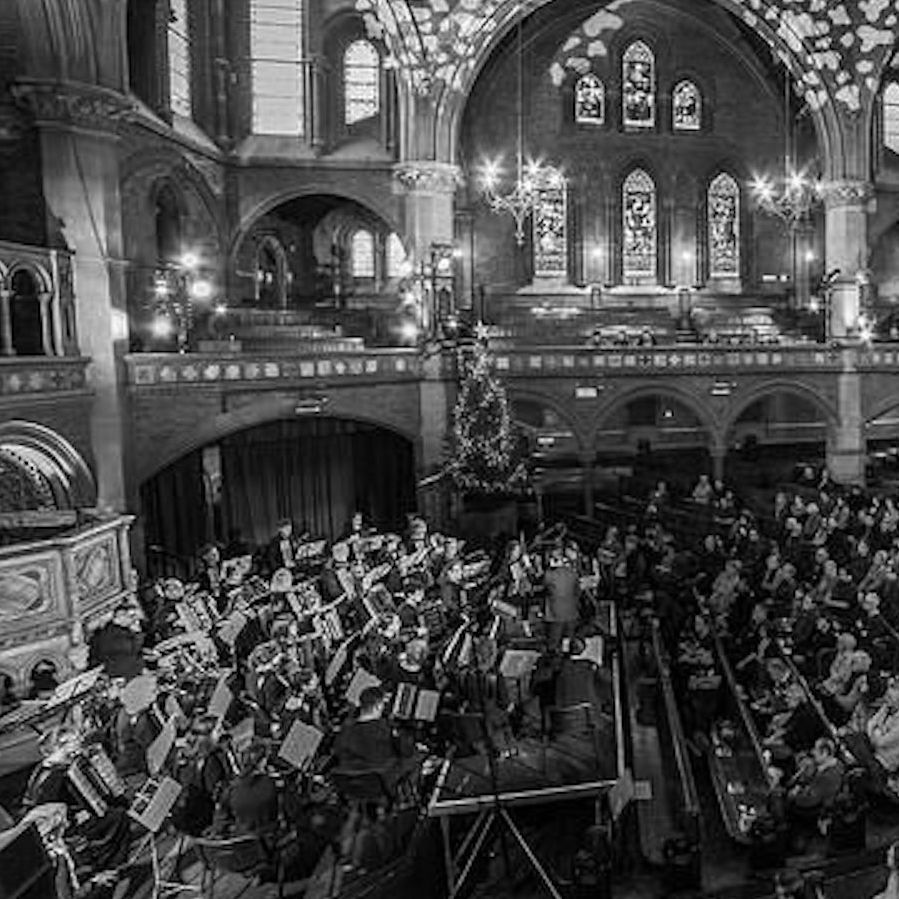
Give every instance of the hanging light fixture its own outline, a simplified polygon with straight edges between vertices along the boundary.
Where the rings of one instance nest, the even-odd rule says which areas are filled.
[[[510,215],[515,223],[515,236],[519,246],[524,244],[526,223],[538,202],[541,193],[547,189],[558,188],[561,177],[556,169],[542,167],[538,161],[524,161],[523,52],[523,3],[519,3],[517,13],[517,123],[516,180],[512,190],[506,193],[501,192],[502,170],[498,162],[488,162],[483,166],[481,178],[482,192],[485,201],[494,213]]]
[[[822,185],[819,179],[813,176],[807,168],[797,168],[791,143],[790,105],[790,73],[785,69],[784,78],[784,137],[785,143],[783,176],[762,175],[755,177],[750,186],[756,205],[763,213],[780,219],[791,232],[795,232],[800,226],[808,222],[812,213],[823,201]]]

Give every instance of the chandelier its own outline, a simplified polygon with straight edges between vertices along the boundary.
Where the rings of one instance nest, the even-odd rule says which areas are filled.
[[[503,193],[501,189],[502,174],[500,165],[496,162],[488,162],[483,166],[481,178],[482,197],[493,213],[510,215],[515,223],[515,237],[519,247],[525,243],[526,223],[539,201],[541,192],[560,186],[561,177],[556,169],[543,167],[537,160],[524,163],[523,89],[523,51],[522,36],[523,4],[519,3],[517,14],[517,114],[516,181],[511,190]]]
[[[769,176],[757,176],[751,186],[757,207],[764,213],[780,219],[790,230],[794,230],[807,221],[816,207],[822,202],[823,196],[821,182],[804,171],[795,169],[787,158],[783,178],[775,179]]]
[[[784,72],[784,163],[782,176],[761,175],[756,177],[750,185],[757,208],[766,214],[780,219],[790,231],[795,231],[803,224],[808,222],[814,210],[823,200],[823,187],[821,181],[806,169],[797,168],[794,162],[791,144],[790,103],[790,73]]]

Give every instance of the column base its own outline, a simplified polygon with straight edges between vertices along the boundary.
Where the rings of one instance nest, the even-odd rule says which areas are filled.
[[[844,451],[828,449],[826,459],[828,469],[832,479],[838,484],[859,485],[865,485],[866,452],[860,450],[852,450]]]

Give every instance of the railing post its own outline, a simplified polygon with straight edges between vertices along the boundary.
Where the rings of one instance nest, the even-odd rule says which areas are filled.
[[[16,352],[13,344],[13,340],[10,303],[11,299],[11,292],[7,289],[0,289],[0,355],[7,356],[15,356]]]

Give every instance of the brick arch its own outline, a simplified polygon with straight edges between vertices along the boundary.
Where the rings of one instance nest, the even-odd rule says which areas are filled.
[[[585,432],[583,425],[572,412],[571,408],[560,402],[555,398],[539,391],[512,387],[508,387],[507,392],[508,399],[511,406],[517,400],[536,403],[543,405],[555,412],[563,422],[569,425],[580,452],[589,447],[589,434]]]
[[[241,408],[221,413],[209,419],[199,421],[191,428],[178,429],[170,440],[161,440],[154,448],[151,462],[139,470],[138,482],[143,483],[188,454],[241,431],[277,421],[296,418],[295,408],[300,397],[296,393],[274,397],[261,397]],[[341,401],[339,397],[328,396],[331,401],[321,417],[370,424],[394,433],[407,440],[415,447],[419,440],[418,430],[407,422],[365,413],[364,402]]]
[[[273,192],[258,202],[249,212],[245,213],[231,235],[228,247],[228,259],[230,267],[236,262],[237,256],[243,242],[256,223],[279,206],[291,200],[314,196],[333,196],[340,199],[356,203],[376,216],[387,225],[390,230],[399,234],[406,245],[405,232],[396,210],[391,209],[376,193],[368,193],[357,189],[349,183],[345,183],[340,186],[324,181],[314,181],[300,186],[296,185]]]
[[[600,407],[595,416],[590,435],[590,446],[596,447],[599,433],[610,416],[627,404],[638,399],[655,396],[666,396],[677,400],[693,412],[710,438],[710,447],[721,445],[725,433],[720,421],[713,409],[694,393],[675,383],[653,382],[639,385],[622,392],[613,394],[605,404]]]
[[[20,272],[24,272],[31,276],[35,282],[37,293],[53,293],[53,279],[49,272],[42,266],[33,262],[16,260],[9,265],[2,282],[3,286],[8,290],[12,290],[14,276]]]
[[[807,400],[824,415],[829,438],[839,421],[839,414],[835,406],[812,387],[798,381],[774,381],[766,382],[755,387],[736,401],[729,410],[722,427],[722,434],[725,441],[741,415],[754,403],[767,397],[779,394],[788,394]]]

